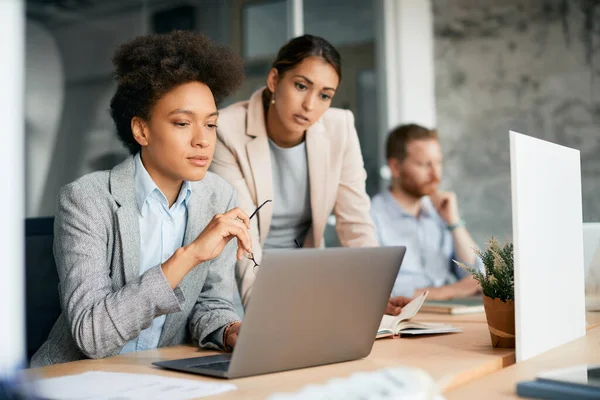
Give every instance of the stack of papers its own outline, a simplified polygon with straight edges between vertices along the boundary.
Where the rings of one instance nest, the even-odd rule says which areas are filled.
[[[268,400],[333,400],[337,399],[350,400],[382,400],[386,399],[393,400],[443,400],[444,398],[439,392],[439,387],[425,371],[414,368],[388,368],[372,372],[358,372],[346,378],[333,379],[322,385],[309,385],[294,393],[277,393],[271,396]]]
[[[43,399],[89,400],[112,399],[168,399],[179,400],[190,399],[219,394],[237,389],[234,385],[227,383],[216,383],[187,379],[173,378],[156,375],[101,372],[97,370],[80,374],[55,378],[43,379],[27,383],[23,389],[25,393],[30,393]]]

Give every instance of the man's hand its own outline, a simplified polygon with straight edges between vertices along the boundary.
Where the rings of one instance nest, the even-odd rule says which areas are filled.
[[[252,245],[249,232],[250,226],[249,218],[240,208],[235,208],[223,214],[217,214],[194,241],[191,245],[194,249],[198,263],[213,259],[219,255],[230,240],[237,237],[238,241],[237,259],[241,260],[244,255],[244,251],[252,253]]]
[[[448,300],[454,298],[455,294],[451,287],[447,286],[443,286],[441,287],[435,287],[423,288],[415,290],[414,295],[416,297],[422,294],[426,291],[428,291],[427,300]]]
[[[460,223],[460,217],[458,209],[456,194],[452,192],[439,191],[429,196],[431,200],[433,205],[439,214],[444,220],[448,225],[452,225]]]
[[[226,328],[225,335],[224,343],[226,349],[233,349],[235,346],[241,326],[241,322],[235,322]]]
[[[461,298],[473,296],[481,292],[481,288],[476,279],[471,276],[467,276],[459,281],[445,286],[424,288],[415,290],[414,295],[415,297],[428,290],[427,300],[448,300],[456,298]]]
[[[406,297],[400,296],[396,297],[390,298],[386,307],[385,314],[394,315],[394,316],[399,315],[402,309],[402,307],[406,306],[412,299]]]

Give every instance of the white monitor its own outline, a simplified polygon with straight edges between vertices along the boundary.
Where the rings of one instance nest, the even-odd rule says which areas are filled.
[[[550,349],[585,335],[586,330],[585,307],[580,152],[576,150],[510,131],[511,183],[512,199],[515,283],[516,361],[526,360]]]

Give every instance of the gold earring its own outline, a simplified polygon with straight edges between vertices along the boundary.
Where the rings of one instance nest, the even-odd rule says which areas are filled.
[[[272,95],[271,104],[275,104],[275,94],[273,91]]]

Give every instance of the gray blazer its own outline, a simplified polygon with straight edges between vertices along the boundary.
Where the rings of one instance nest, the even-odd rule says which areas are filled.
[[[232,306],[232,299],[235,286],[236,240],[232,240],[217,258],[199,265],[189,273],[175,290],[171,289],[159,264],[139,276],[140,239],[138,213],[135,195],[133,156],[109,171],[91,173],[64,187],[60,192],[55,223],[54,253],[60,281],[59,286],[62,312],[52,329],[47,340],[33,356],[30,366],[35,367],[88,358],[101,358],[117,354],[128,341],[137,337],[143,329],[148,328],[154,318],[167,314],[158,346],[161,347],[193,342],[204,348],[220,348],[216,343],[211,342],[211,334],[228,324],[239,319]],[[187,204],[188,214],[184,245],[193,241],[216,214],[225,212],[235,206],[236,196],[233,187],[209,171],[202,181],[192,183],[192,193]]]

